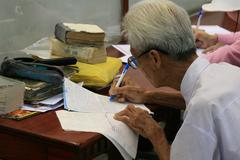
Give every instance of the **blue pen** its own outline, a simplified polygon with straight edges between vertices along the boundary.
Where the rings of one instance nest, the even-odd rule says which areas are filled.
[[[198,19],[196,27],[196,29],[200,29],[199,28],[201,22],[201,19],[203,15],[203,11],[202,8],[198,14]]]
[[[129,64],[126,64],[119,79],[116,85],[116,87],[119,87],[125,75],[126,74],[128,69],[129,69]],[[116,95],[111,95],[110,97],[110,101],[112,101]]]

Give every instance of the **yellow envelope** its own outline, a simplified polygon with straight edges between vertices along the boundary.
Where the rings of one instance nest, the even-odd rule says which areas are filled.
[[[95,88],[103,87],[109,84],[114,78],[116,74],[118,74],[120,67],[121,69],[122,64],[121,60],[117,58],[109,57],[107,57],[107,61],[105,63],[91,64],[84,63],[78,62],[77,63],[75,66],[79,68],[79,72],[75,74],[71,77],[71,80],[75,82],[84,82],[84,86],[91,87],[97,87]]]

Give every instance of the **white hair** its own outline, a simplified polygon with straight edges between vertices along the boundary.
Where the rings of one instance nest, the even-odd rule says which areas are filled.
[[[132,6],[127,14],[124,19],[123,24],[124,29],[123,32],[126,35],[131,47],[136,49],[139,53],[143,53],[149,51],[150,49],[154,49],[167,52],[169,56],[175,59],[181,59],[191,54],[195,51],[195,42],[192,31],[191,24],[189,17],[185,10],[172,2],[167,0],[144,0]]]

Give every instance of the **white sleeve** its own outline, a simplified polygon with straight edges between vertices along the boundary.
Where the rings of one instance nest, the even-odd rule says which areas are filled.
[[[200,128],[197,127],[190,124],[185,123],[181,128],[176,136],[171,148],[171,160],[212,160],[214,156],[214,153],[216,149],[216,140],[206,132]]]
[[[240,100],[239,96],[236,100],[229,105],[225,107],[225,110],[218,115],[215,120],[215,126],[218,139],[219,142],[218,145],[221,149],[220,148],[222,157],[222,159],[233,159],[235,160],[240,159],[240,115]]]
[[[197,96],[191,100],[189,105],[187,109],[187,113],[184,121],[179,131],[176,136],[171,149],[171,160],[211,160],[216,159],[217,146],[217,142],[214,127],[214,121],[212,115],[211,107],[208,106],[201,98]]]

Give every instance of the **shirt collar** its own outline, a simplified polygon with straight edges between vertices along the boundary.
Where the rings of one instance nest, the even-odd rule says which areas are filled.
[[[199,79],[199,76],[202,71],[206,69],[209,64],[210,64],[208,60],[204,58],[198,57],[190,66],[187,70],[183,78],[181,85],[181,93],[185,101],[186,105],[188,105],[193,93],[195,86],[196,81]]]

